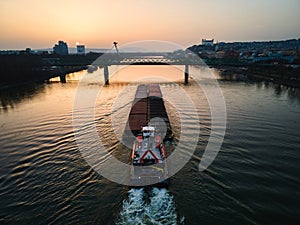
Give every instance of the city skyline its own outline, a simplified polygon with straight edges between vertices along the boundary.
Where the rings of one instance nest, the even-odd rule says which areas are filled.
[[[300,37],[300,16],[298,12],[300,8],[300,2],[296,0],[278,1],[269,0],[261,1],[232,0],[228,1],[216,0],[212,1],[192,0],[187,2],[176,0],[157,1],[133,0],[107,2],[91,0],[84,3],[80,1],[58,1],[14,0],[14,1],[0,1],[0,13],[2,18],[0,22],[1,35],[0,40],[0,49],[22,49],[29,47],[35,49],[52,47],[59,39],[67,42],[70,47],[75,47],[79,43],[91,48],[113,48],[112,42],[116,40],[121,44],[144,40],[160,40],[173,42],[185,47],[200,43],[202,38],[213,38],[217,41],[231,42],[236,41],[260,41],[293,39]]]

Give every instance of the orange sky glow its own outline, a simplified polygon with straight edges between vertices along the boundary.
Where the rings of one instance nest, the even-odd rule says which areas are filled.
[[[276,40],[295,38],[300,38],[300,1],[296,0],[250,0],[215,0],[211,1],[197,0],[180,1],[176,0],[114,0],[110,1],[98,0],[66,0],[62,1],[54,0],[0,0],[0,27],[1,31],[0,40],[0,49],[23,49],[27,47],[36,48],[50,48],[59,40],[66,41],[70,47],[74,47],[77,42],[85,45],[89,48],[112,48],[112,42],[116,40],[121,44],[137,41],[148,40],[160,40],[174,42],[186,47],[195,44],[199,44],[202,38],[213,38],[220,41]]]

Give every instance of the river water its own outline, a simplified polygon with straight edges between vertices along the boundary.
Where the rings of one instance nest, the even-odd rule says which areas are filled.
[[[130,150],[119,143],[113,134],[112,124],[116,122],[121,131],[126,122],[130,107],[120,107],[114,103],[118,101],[130,106],[138,83],[149,82],[157,82],[157,78],[150,80],[152,75],[165,77],[160,83],[163,95],[176,95],[182,88],[188,94],[195,104],[198,112],[201,127],[199,141],[193,156],[185,166],[171,178],[169,189],[148,188],[135,189],[115,183],[103,177],[93,170],[82,156],[77,144],[72,124],[73,106],[79,81],[84,75],[87,79],[81,85],[88,91],[101,89],[103,82],[102,69],[90,74],[84,71],[67,75],[67,83],[61,83],[57,78],[44,83],[22,85],[0,90],[1,109],[0,116],[0,224],[189,224],[296,224],[300,219],[300,128],[300,90],[269,83],[219,77],[217,72],[213,71],[218,79],[225,99],[227,112],[227,128],[223,144],[216,158],[207,170],[199,173],[198,166],[210,134],[211,116],[207,99],[204,93],[192,81],[188,86],[183,85],[183,74],[180,70],[165,66],[132,66],[127,68],[114,68],[118,71],[108,87],[103,87],[94,107],[97,132],[111,154],[122,161],[127,162]],[[175,137],[179,138],[180,128],[178,122],[178,115],[171,104],[166,103]],[[194,73],[203,73],[205,79],[205,73],[198,68],[192,68]],[[190,116],[187,112],[184,119],[189,121]],[[114,113],[117,122],[110,119]],[[87,133],[91,124],[86,124]]]

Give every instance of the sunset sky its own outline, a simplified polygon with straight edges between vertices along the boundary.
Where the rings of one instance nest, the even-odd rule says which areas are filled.
[[[185,0],[101,0],[0,0],[0,49],[23,49],[27,47],[36,48],[50,48],[59,40],[66,41],[70,47],[74,47],[76,42],[85,44],[87,48],[111,48],[114,40],[118,41],[121,45],[130,42],[145,40],[160,40],[174,42],[186,47],[195,44],[199,44],[202,38],[213,38],[220,41],[277,40],[296,38],[300,38],[300,0]]]

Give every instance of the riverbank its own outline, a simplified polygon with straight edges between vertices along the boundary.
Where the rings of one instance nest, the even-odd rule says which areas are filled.
[[[80,71],[86,69],[88,65],[92,64],[102,54],[98,53],[91,53],[84,55],[70,55],[62,56],[53,54],[39,55],[28,54],[20,55],[0,55],[0,86],[10,85],[27,82],[42,81],[50,79],[59,76],[63,79],[66,74]]]
[[[243,79],[243,76],[250,80],[261,81],[266,81],[284,85],[297,88],[300,88],[300,67],[288,65],[267,65],[252,64],[245,66],[246,65],[240,66],[241,65],[231,66],[217,65],[211,66],[217,69],[220,73],[221,77],[225,78],[234,79]]]

